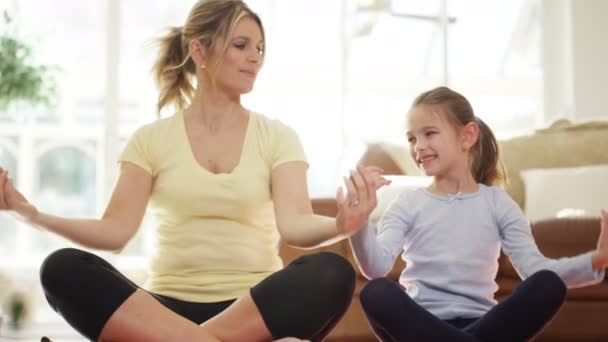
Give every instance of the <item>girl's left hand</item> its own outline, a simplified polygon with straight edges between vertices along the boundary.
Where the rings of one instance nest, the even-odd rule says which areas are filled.
[[[338,213],[336,217],[336,223],[338,230],[341,234],[352,235],[360,230],[377,204],[376,191],[383,186],[390,184],[390,181],[384,178],[382,174],[383,170],[374,166],[365,167],[361,166],[357,166],[357,170],[351,170],[350,177],[343,177],[347,190],[346,196],[340,186],[338,189],[336,198],[338,209]]]
[[[600,266],[603,265],[602,268],[608,267],[608,212],[605,210],[601,210],[600,214],[601,228],[600,234],[598,240],[596,253]]]

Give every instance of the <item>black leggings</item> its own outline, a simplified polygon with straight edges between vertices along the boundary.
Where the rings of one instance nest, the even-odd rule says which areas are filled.
[[[565,299],[566,287],[561,279],[551,271],[543,270],[532,275],[516,288],[512,294],[479,318],[466,318],[443,321],[436,317],[413,301],[397,284],[384,278],[375,279],[369,282],[360,293],[361,304],[373,331],[381,341],[468,341],[503,341],[514,342],[527,341],[539,333],[557,312]]]
[[[355,284],[355,273],[350,263],[340,256],[332,253],[325,252],[300,257],[281,270],[269,276],[251,289],[250,293],[267,327],[274,338],[292,336],[319,342],[329,333],[345,313],[351,302]],[[64,317],[67,322],[84,336],[91,340],[96,340],[110,317],[123,302],[136,291],[139,287],[128,279],[109,263],[96,255],[76,249],[67,248],[56,251],[46,258],[40,269],[41,282],[47,299],[52,308]],[[180,315],[198,324],[202,323],[221,312],[233,303],[236,299],[215,303],[192,303],[150,293],[163,305]]]

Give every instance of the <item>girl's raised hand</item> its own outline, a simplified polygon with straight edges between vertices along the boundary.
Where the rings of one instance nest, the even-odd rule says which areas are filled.
[[[346,195],[341,187],[338,188],[336,197],[338,209],[338,213],[336,219],[338,229],[341,234],[351,235],[359,231],[368,219],[371,212],[375,209],[377,202],[376,191],[383,186],[390,184],[390,181],[383,177],[383,170],[374,166],[365,167],[361,166],[357,166],[357,170],[350,170],[350,177],[344,177],[344,181],[346,188]]]
[[[598,240],[596,252],[600,263],[604,268],[608,267],[608,212],[605,210],[601,210],[600,215],[601,228],[600,233]]]

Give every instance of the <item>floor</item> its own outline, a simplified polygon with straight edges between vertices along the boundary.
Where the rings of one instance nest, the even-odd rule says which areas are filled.
[[[39,342],[43,336],[47,336],[54,342],[84,342],[86,340],[73,330],[67,323],[61,322],[55,322],[51,323],[40,323],[30,326],[26,326],[21,329],[17,330],[8,326],[4,325],[0,327],[0,341],[4,341]]]

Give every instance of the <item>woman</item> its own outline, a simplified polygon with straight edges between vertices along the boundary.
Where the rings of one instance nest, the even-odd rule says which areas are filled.
[[[40,267],[41,281],[50,305],[83,335],[92,340],[108,341],[262,341],[292,336],[318,341],[327,336],[349,306],[354,289],[355,276],[351,265],[341,257],[327,252],[301,257],[283,269],[277,250],[280,237],[293,246],[312,248],[345,237],[352,213],[343,210],[336,219],[313,215],[306,183],[307,164],[300,141],[289,127],[246,109],[240,104],[240,96],[251,91],[264,59],[264,31],[260,18],[240,0],[201,0],[194,5],[184,26],[174,28],[160,40],[160,55],[153,69],[161,92],[157,110],[173,104],[179,110],[173,115],[142,127],[134,133],[120,157],[120,176],[102,219],[87,220],[56,217],[40,212],[16,190],[4,170],[0,170],[0,209],[11,210],[28,223],[92,249],[120,251],[137,231],[149,202],[158,223],[157,244],[145,290],[134,284],[107,262],[93,254],[76,249],[62,249],[51,254]],[[380,174],[378,169],[367,169],[370,174]]]

